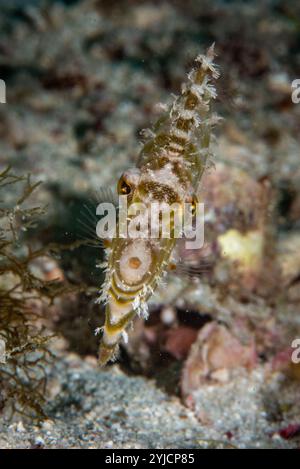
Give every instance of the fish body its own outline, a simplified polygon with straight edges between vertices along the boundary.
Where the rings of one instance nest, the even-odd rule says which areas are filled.
[[[135,215],[130,215],[130,208],[137,204],[142,204],[150,210],[160,204],[166,207],[176,204],[180,208],[187,202],[193,202],[208,158],[212,124],[216,121],[210,110],[211,100],[217,96],[211,79],[218,79],[219,74],[214,63],[214,46],[211,46],[205,55],[199,55],[195,61],[195,66],[188,75],[188,80],[182,87],[181,95],[175,98],[173,103],[155,125],[141,152],[137,166],[127,171],[122,175],[118,184],[119,195],[125,195],[129,214],[127,221],[133,221]],[[99,364],[103,365],[115,357],[120,340],[127,337],[126,331],[136,314],[147,318],[147,301],[161,279],[169,263],[172,252],[176,242],[174,218],[170,217],[170,237],[164,237],[161,228],[161,219],[158,215],[156,236],[122,237],[116,234],[107,255],[106,278],[101,293],[100,300],[106,304],[105,313],[105,321],[99,352]],[[138,220],[143,223],[143,213]],[[179,216],[183,216],[183,210],[179,211]]]

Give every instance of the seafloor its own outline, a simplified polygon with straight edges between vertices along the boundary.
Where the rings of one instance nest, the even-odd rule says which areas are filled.
[[[101,257],[101,247],[83,247],[35,260],[31,268],[47,281],[58,278],[79,289],[71,290],[48,307],[40,307],[46,328],[57,335],[50,345],[56,356],[46,368],[48,378],[44,408],[47,418],[40,422],[15,413],[10,421],[5,419],[7,402],[0,395],[0,448],[152,448],[251,447],[300,448],[300,365],[291,362],[292,342],[300,336],[300,151],[299,138],[300,104],[291,102],[292,82],[300,76],[300,8],[296,2],[263,0],[250,2],[193,0],[177,1],[92,0],[62,2],[39,1],[1,2],[0,31],[0,78],[6,81],[7,103],[0,105],[0,170],[10,165],[15,174],[31,173],[34,180],[44,182],[32,196],[34,204],[47,205],[47,213],[39,229],[28,234],[26,239],[38,248],[50,242],[71,243],[94,231],[93,221],[83,213],[91,192],[115,186],[122,171],[135,163],[140,148],[141,130],[152,125],[159,116],[158,102],[168,103],[179,90],[194,57],[215,42],[221,76],[217,84],[218,96],[214,108],[223,119],[216,129],[212,160],[205,174],[199,197],[206,206],[206,244],[201,252],[191,253],[179,248],[185,267],[169,276],[152,300],[150,321],[137,320],[126,344],[122,345],[119,361],[103,370],[98,369],[96,359],[98,339],[93,331],[103,323],[103,310],[93,304],[103,278],[95,266]],[[6,186],[5,198],[9,201],[14,197],[13,186]],[[1,390],[6,388],[0,365]]]

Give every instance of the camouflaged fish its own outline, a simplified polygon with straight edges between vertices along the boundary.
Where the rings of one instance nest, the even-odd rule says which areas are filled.
[[[180,96],[175,97],[173,102],[158,121],[141,151],[137,167],[126,171],[121,177],[118,184],[118,193],[127,197],[128,207],[137,202],[144,203],[147,207],[156,202],[183,204],[187,201],[191,201],[193,207],[197,202],[195,195],[208,158],[212,127],[217,118],[210,113],[210,101],[216,98],[216,91],[211,79],[217,79],[219,74],[214,63],[214,45],[212,45],[205,55],[200,55],[196,58],[194,67],[188,75],[188,81],[183,84]],[[126,330],[135,316],[139,315],[148,318],[147,300],[158,284],[167,268],[176,241],[175,237],[165,238],[160,235],[156,238],[142,238],[133,239],[115,236],[107,253],[106,276],[99,300],[106,304],[105,321],[99,352],[99,364],[104,365],[111,359],[115,358],[121,338],[127,339]]]

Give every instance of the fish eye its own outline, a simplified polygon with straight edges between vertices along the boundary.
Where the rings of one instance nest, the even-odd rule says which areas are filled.
[[[128,195],[131,193],[132,189],[130,185],[126,182],[123,176],[122,176],[119,181],[118,186],[118,193],[121,195]]]

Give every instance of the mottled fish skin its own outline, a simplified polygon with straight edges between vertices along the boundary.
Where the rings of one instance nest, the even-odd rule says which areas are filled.
[[[210,80],[218,78],[219,74],[214,63],[214,45],[212,45],[205,55],[199,55],[195,60],[195,66],[188,75],[188,80],[182,87],[181,95],[175,98],[174,102],[157,123],[151,132],[151,136],[142,149],[137,167],[125,172],[119,182],[119,193],[122,193],[122,184],[131,189],[127,196],[128,208],[133,203],[142,202],[149,208],[152,202],[177,203],[182,205],[191,199],[197,191],[209,154],[211,130],[217,119],[210,113],[210,103],[216,96],[216,91]],[[135,239],[115,237],[107,254],[106,277],[99,300],[106,304],[105,321],[99,352],[99,365],[104,365],[110,360],[115,358],[120,340],[127,337],[126,330],[136,314],[147,318],[147,300],[158,284],[169,263],[170,257],[176,241],[175,237],[170,239],[164,237]]]

